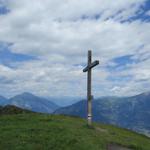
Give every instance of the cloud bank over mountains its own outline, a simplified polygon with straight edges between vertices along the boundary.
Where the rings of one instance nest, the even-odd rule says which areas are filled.
[[[6,93],[6,96],[11,96],[24,91],[29,91],[42,96],[44,95],[49,96],[86,96],[86,75],[81,72],[87,61],[86,57],[88,48],[93,50],[94,59],[99,59],[100,63],[99,67],[95,68],[93,74],[93,89],[95,97],[106,95],[132,95],[144,92],[149,90],[150,86],[150,18],[149,14],[150,8],[150,2],[146,0],[115,0],[94,0],[90,1],[84,0],[29,0],[0,0],[0,86],[0,94]]]

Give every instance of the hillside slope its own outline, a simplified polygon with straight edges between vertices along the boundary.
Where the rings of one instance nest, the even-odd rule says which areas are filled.
[[[93,119],[94,121],[117,125],[122,127],[131,129],[135,131],[141,132],[146,134],[150,134],[150,93],[144,93],[139,95],[131,97],[120,98],[116,97],[106,97],[98,99],[93,101]],[[67,107],[61,108],[55,111],[54,113],[57,114],[63,114],[79,116],[83,118],[87,117],[86,116],[86,105],[87,105],[85,100],[84,100],[77,103]]]
[[[34,113],[32,111],[24,109],[11,105],[5,105],[7,106],[2,106],[4,107],[0,106],[0,115],[5,115],[16,114],[29,113]]]
[[[0,116],[0,149],[10,149],[17,150],[15,149],[28,150],[38,150],[36,149],[43,150],[41,149],[48,150],[107,150],[107,147],[111,148],[113,144],[114,145],[122,145],[123,147],[127,147],[134,150],[149,150],[150,146],[150,140],[148,137],[141,135],[119,128],[112,126],[101,124],[94,124],[93,128],[86,127],[86,121],[83,119],[72,117],[51,115],[37,114],[20,114],[18,115],[6,115]]]

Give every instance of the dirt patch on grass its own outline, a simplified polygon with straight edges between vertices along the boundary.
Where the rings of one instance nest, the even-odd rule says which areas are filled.
[[[110,144],[107,146],[107,150],[133,150],[129,148],[128,148],[115,144]]]
[[[95,130],[101,132],[106,132],[104,133],[108,132],[107,129],[104,129],[99,127],[95,127]]]

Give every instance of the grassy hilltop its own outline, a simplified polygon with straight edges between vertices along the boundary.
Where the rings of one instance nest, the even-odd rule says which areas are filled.
[[[115,143],[119,145],[122,145],[129,148],[137,150],[150,150],[150,140],[148,137],[131,132],[123,129],[108,125],[100,124],[94,124],[92,129],[86,126],[86,120],[78,118],[56,115],[35,114],[31,113],[22,113],[24,114],[4,115],[0,115],[0,149],[3,150],[106,150],[109,143],[110,144]]]

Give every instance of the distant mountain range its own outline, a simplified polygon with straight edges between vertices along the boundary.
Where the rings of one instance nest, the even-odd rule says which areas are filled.
[[[126,128],[131,129],[135,131],[141,132],[146,134],[150,134],[150,91],[148,94],[148,92],[136,96],[130,97],[105,97],[97,99],[93,101],[93,119],[94,121],[117,125]],[[55,111],[54,114],[63,114],[70,115],[79,116],[83,118],[86,118],[87,111],[86,108],[87,103],[85,99],[81,101],[67,107],[60,108]]]
[[[30,110],[36,112],[47,113],[51,113],[60,107],[51,101],[47,100],[47,99],[36,96],[30,93],[24,93],[19,95],[12,97],[14,98],[7,99],[3,97],[0,97],[0,105],[2,106],[9,105],[13,105],[21,108]]]
[[[2,96],[0,96],[0,106],[3,106],[9,103],[7,102],[10,101],[6,98]]]
[[[58,105],[58,106],[63,107],[71,105],[81,100],[81,97],[76,97],[66,96],[63,96],[59,97],[47,97],[47,99],[52,101]]]

